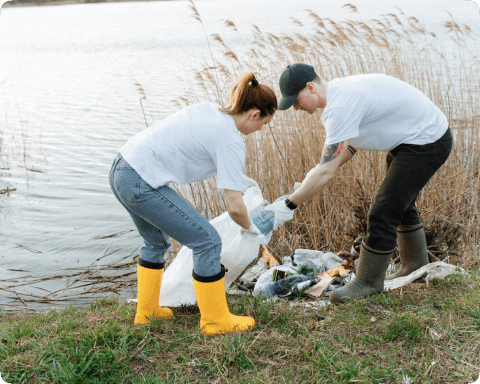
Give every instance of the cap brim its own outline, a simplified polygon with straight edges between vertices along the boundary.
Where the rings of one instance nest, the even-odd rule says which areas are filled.
[[[298,96],[298,94],[294,95],[285,97],[282,97],[278,106],[278,110],[286,110],[290,108],[295,102]]]

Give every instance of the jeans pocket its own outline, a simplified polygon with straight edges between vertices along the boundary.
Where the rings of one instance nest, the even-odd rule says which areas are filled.
[[[139,176],[138,175],[137,194],[136,198],[135,200],[148,198],[151,194],[155,192],[155,189],[153,188]]]
[[[115,191],[118,198],[121,201],[126,205],[133,203],[134,201],[138,199],[139,195],[138,193],[140,181],[140,176],[132,169],[119,169],[118,165],[113,174],[112,187]]]

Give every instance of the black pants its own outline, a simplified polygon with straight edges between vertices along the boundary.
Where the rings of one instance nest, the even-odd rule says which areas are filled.
[[[390,151],[387,155],[387,171],[373,202],[369,215],[369,233],[364,240],[368,246],[376,250],[383,251],[393,250],[396,246],[397,226],[402,225],[408,226],[422,223],[415,207],[415,201],[420,191],[447,159],[451,151],[452,145],[452,136],[449,128],[446,133],[434,143],[423,145],[401,144]]]

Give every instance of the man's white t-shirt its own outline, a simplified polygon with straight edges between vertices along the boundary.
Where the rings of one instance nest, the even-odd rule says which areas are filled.
[[[388,151],[401,144],[411,144],[422,145],[431,143],[442,137],[448,128],[448,122],[446,117],[442,112],[426,95],[416,88],[400,80],[390,76],[378,74],[369,74],[351,76],[335,79],[329,82],[326,92],[327,105],[323,112],[322,121],[326,129],[326,139],[325,144],[335,144],[349,139],[351,145],[358,148],[377,151]]]
[[[220,111],[220,107],[213,103],[202,103],[186,107],[132,137],[123,147],[120,152],[123,157],[140,176],[154,189],[172,182],[179,185],[204,180],[217,174],[217,188],[242,191],[242,174],[244,170],[245,152],[245,145],[232,117]]]

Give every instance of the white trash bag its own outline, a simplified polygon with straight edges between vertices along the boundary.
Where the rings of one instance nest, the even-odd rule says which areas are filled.
[[[241,235],[240,226],[231,219],[228,212],[224,213],[210,221],[221,236],[222,242],[221,262],[228,270],[225,277],[225,289],[227,289],[230,285],[258,255],[260,244],[265,245],[269,242],[272,232],[267,235],[254,236],[249,234]],[[192,305],[196,303],[192,274],[193,268],[193,255],[192,250],[184,246],[163,274],[160,296],[160,306],[175,307],[183,305]],[[257,207],[262,204],[266,204],[259,187],[255,181],[243,175],[243,198],[249,214]]]

